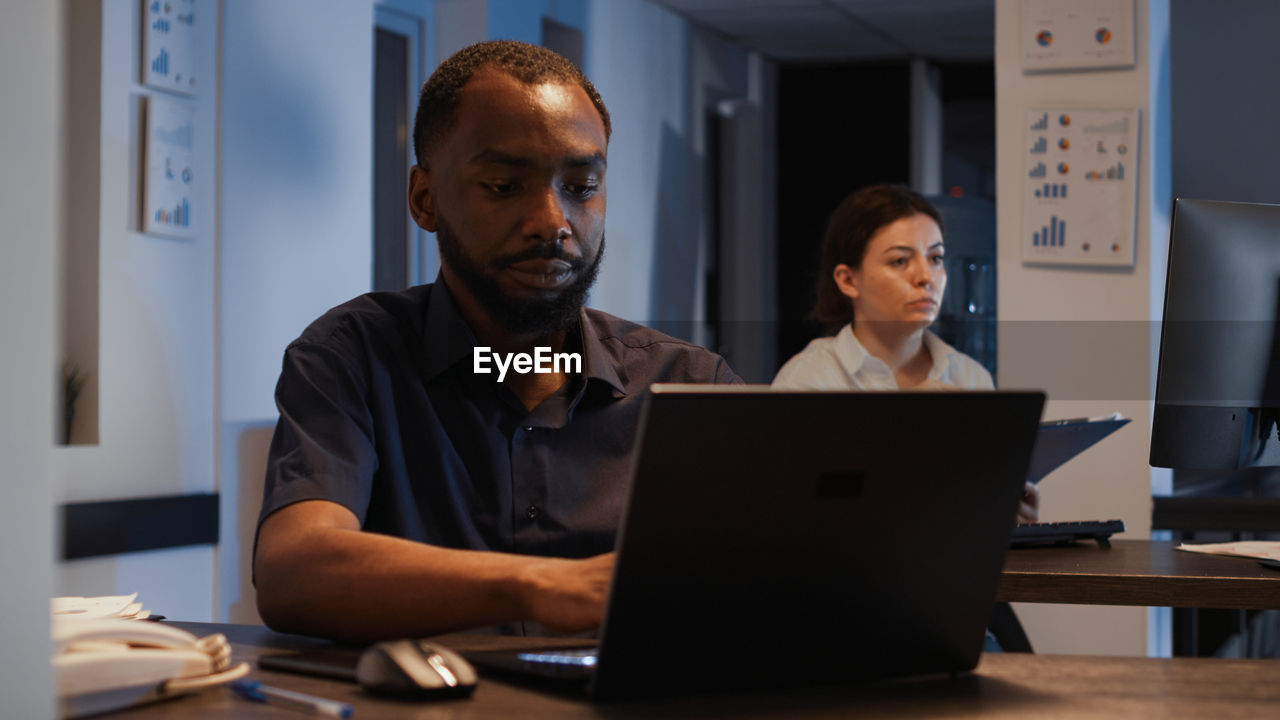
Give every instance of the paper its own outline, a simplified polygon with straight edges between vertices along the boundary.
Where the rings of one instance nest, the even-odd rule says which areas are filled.
[[[1235,542],[1200,544],[1191,544],[1183,543],[1176,549],[1192,552],[1262,559],[1280,560],[1280,541],[1239,541]]]
[[[85,619],[94,619],[108,617],[135,619],[147,619],[151,612],[143,609],[142,603],[136,602],[137,593],[125,596],[75,597],[56,597],[51,599],[51,615],[58,617]]]

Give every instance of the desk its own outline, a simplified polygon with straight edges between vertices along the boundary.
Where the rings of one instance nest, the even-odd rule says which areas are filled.
[[[252,677],[269,684],[350,702],[356,707],[355,718],[429,718],[439,720],[518,717],[527,720],[547,718],[650,718],[655,717],[790,718],[794,717],[841,718],[856,715],[878,717],[1022,718],[1039,715],[1060,718],[1130,717],[1239,718],[1272,716],[1280,705],[1280,662],[1259,660],[1113,658],[986,654],[974,674],[959,679],[931,678],[881,682],[870,685],[665,699],[639,702],[596,704],[576,695],[558,694],[485,677],[472,698],[415,704],[370,698],[349,683],[257,670],[255,658],[274,649],[299,649],[319,645],[320,641],[274,633],[262,627],[178,623],[198,635],[224,631],[233,642],[234,660],[254,663]],[[272,718],[296,720],[307,717],[293,711],[249,703],[224,690],[218,688],[200,695],[135,709],[129,718]],[[527,646],[538,639],[453,635],[442,640],[458,650]]]
[[[1206,555],[1177,551],[1172,541],[1113,540],[1108,550],[1092,542],[1064,546],[1011,549],[1007,556],[997,596],[1000,601],[1020,602],[1188,607],[1232,609],[1280,609],[1280,571],[1259,566],[1253,559]]]

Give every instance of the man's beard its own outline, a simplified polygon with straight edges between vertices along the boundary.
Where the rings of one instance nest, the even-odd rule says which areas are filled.
[[[438,217],[437,240],[441,257],[467,287],[491,318],[508,332],[520,335],[532,334],[542,337],[575,327],[589,290],[596,280],[604,251],[603,234],[595,257],[588,267],[585,258],[566,255],[561,244],[543,242],[532,244],[527,250],[498,257],[489,262],[487,268],[474,261],[463,252],[460,239],[443,217]],[[569,263],[578,279],[551,299],[528,299],[514,298],[506,294],[494,278],[498,272],[513,264],[530,259],[558,259]]]

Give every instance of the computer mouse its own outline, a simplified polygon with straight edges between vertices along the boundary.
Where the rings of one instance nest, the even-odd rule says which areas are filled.
[[[357,680],[364,690],[371,693],[410,699],[425,699],[468,696],[475,690],[477,675],[473,667],[456,652],[437,644],[420,640],[395,640],[376,643],[363,652],[359,659],[356,670]]]

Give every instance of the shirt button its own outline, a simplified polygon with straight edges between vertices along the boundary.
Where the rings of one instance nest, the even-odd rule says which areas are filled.
[[[541,511],[536,505],[531,505],[525,509],[526,517],[530,520],[535,520],[539,515]]]
[[[527,432],[531,432],[535,429],[534,428],[533,426],[525,426],[524,429]]]

